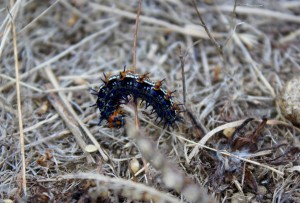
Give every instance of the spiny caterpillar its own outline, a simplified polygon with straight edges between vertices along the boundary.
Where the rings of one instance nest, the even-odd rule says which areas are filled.
[[[105,118],[111,128],[119,128],[125,125],[125,115],[119,105],[129,103],[128,96],[132,96],[136,104],[138,99],[146,102],[146,108],[152,106],[151,114],[156,113],[157,116],[155,121],[160,119],[158,123],[164,122],[164,127],[173,127],[176,121],[182,122],[183,118],[178,115],[182,111],[179,104],[175,103],[172,98],[172,94],[176,91],[170,91],[161,87],[164,80],[153,82],[148,77],[149,73],[143,74],[135,74],[131,71],[125,69],[125,66],[123,71],[116,75],[108,76],[104,75],[103,84],[99,87],[99,91],[93,90],[92,94],[97,96],[96,104],[92,105],[98,107],[100,111],[100,117],[99,126]]]

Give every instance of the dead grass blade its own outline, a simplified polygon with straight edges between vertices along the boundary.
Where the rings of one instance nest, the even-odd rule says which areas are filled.
[[[20,79],[23,79],[33,73],[48,66],[53,63],[60,59],[79,47],[95,38],[96,37],[100,35],[108,32],[112,29],[116,27],[119,24],[117,23],[113,23],[105,28],[93,34],[92,34],[81,40],[76,44],[73,45],[69,47],[65,50],[57,55],[42,63],[28,71],[24,73],[20,76]],[[0,88],[0,92],[3,91],[8,88],[16,82],[10,82],[5,85],[1,87]]]
[[[21,98],[20,94],[21,90],[20,89],[19,67],[18,50],[17,44],[16,29],[13,19],[12,18],[11,25],[11,31],[13,39],[14,53],[15,72],[16,78],[16,93],[17,97],[18,117],[19,126],[20,138],[20,146],[22,166],[21,170],[22,178],[22,187],[25,198],[27,196],[26,177],[26,163],[25,159],[24,140],[23,124],[22,115]],[[12,8],[14,4],[14,0],[11,0],[10,3]]]
[[[65,111],[65,108],[58,96],[54,93],[49,93],[47,97],[49,101],[63,120],[66,125],[70,131],[73,135],[76,140],[76,141],[81,148],[83,152],[87,157],[88,163],[95,163],[95,161],[91,155],[85,151],[85,149],[87,145],[83,139],[83,136],[76,121],[75,121],[67,111]],[[46,89],[51,89],[53,85],[47,84],[45,85]]]
[[[140,21],[158,26],[160,26],[166,29],[166,30],[180,33],[184,35],[188,35],[205,39],[209,39],[204,29],[200,26],[199,26],[188,24],[182,27],[162,20],[146,16],[140,16]],[[136,14],[132,13],[122,10],[115,8],[109,7],[102,5],[90,2],[90,5],[96,9],[105,12],[111,13],[117,15],[118,15],[131,19],[136,19]],[[223,37],[223,34],[219,33],[211,32],[211,35],[215,38],[219,38]]]
[[[107,155],[105,153],[95,138],[90,132],[81,120],[73,109],[64,93],[60,92],[58,94],[64,105],[70,113],[72,116],[84,131],[89,138],[96,147],[100,153],[103,159],[107,161],[108,159]],[[47,75],[49,78],[49,79],[55,88],[59,88],[59,84],[53,72],[50,68],[46,68],[45,70]]]
[[[148,201],[152,200],[155,202],[168,202],[177,203],[182,202],[174,197],[168,194],[159,191],[153,188],[143,184],[120,178],[113,178],[99,174],[91,173],[80,173],[76,174],[69,174],[57,177],[56,179],[49,179],[39,180],[39,182],[62,181],[62,180],[85,179],[99,181],[104,188],[114,191],[122,196],[136,200],[141,200]]]

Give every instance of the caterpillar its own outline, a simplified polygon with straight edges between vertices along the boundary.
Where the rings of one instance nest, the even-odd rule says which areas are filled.
[[[107,120],[110,128],[119,128],[125,125],[125,115],[119,105],[129,103],[128,96],[131,95],[136,104],[138,99],[146,103],[146,109],[150,106],[152,106],[151,114],[157,113],[155,121],[160,119],[158,123],[164,122],[164,127],[172,127],[177,121],[182,123],[183,119],[179,114],[182,111],[179,104],[173,101],[173,97],[172,94],[176,91],[170,91],[162,87],[163,82],[164,80],[153,82],[148,77],[149,73],[141,74],[134,74],[132,71],[128,70],[124,67],[123,71],[116,75],[107,76],[104,74],[103,84],[99,87],[99,91],[93,90],[92,94],[97,95],[97,100],[95,106],[100,110],[100,120],[98,124],[99,126],[103,120]]]

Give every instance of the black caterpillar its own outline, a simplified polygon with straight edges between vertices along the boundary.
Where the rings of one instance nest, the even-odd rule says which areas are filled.
[[[124,66],[124,70],[117,75],[107,76],[104,74],[105,80],[101,80],[105,83],[99,87],[99,91],[93,90],[93,94],[97,96],[97,101],[95,105],[92,105],[98,107],[100,111],[100,117],[99,126],[105,118],[111,128],[119,128],[125,125],[125,114],[121,111],[120,105],[128,102],[128,96],[131,94],[136,104],[138,99],[146,102],[146,108],[152,106],[151,114],[156,113],[157,115],[156,120],[160,117],[159,123],[164,120],[164,127],[173,127],[176,121],[182,122],[183,120],[178,113],[182,112],[179,106],[181,105],[174,102],[171,95],[176,91],[171,92],[161,87],[164,80],[154,82],[148,79],[148,73],[142,75],[136,74],[130,71],[126,71]]]

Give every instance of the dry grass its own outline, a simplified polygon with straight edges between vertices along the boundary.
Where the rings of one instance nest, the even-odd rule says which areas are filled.
[[[136,56],[133,56],[138,1],[93,1],[81,0],[37,1],[5,0],[0,3],[0,150],[0,201],[36,202],[194,202],[296,202],[300,197],[299,159],[300,151],[299,129],[283,118],[276,104],[276,98],[284,83],[300,72],[300,2],[279,0],[273,1],[237,1],[236,7],[234,1],[197,1],[198,14],[191,1],[167,0],[142,0],[137,36]],[[166,78],[166,87],[177,90],[176,99],[186,103],[185,122],[173,130],[164,130],[147,116],[147,111],[138,106],[139,128],[134,127],[134,115],[128,117],[126,127],[122,129],[110,129],[105,124],[97,126],[99,114],[95,109],[90,107],[96,100],[87,89],[100,85],[103,72],[117,73],[125,66],[136,66],[136,73],[150,72],[151,79],[156,80]],[[129,112],[135,112],[127,105],[123,108]],[[136,158],[139,164],[131,165]]]

